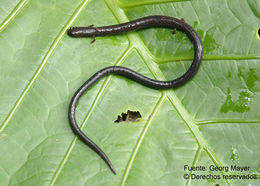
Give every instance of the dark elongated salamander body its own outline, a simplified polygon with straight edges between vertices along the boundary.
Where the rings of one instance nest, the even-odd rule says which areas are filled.
[[[69,108],[69,118],[72,130],[78,137],[82,141],[100,155],[102,159],[106,162],[114,174],[116,173],[110,161],[103,151],[92,141],[82,132],[77,123],[75,117],[75,111],[77,102],[84,93],[86,91],[101,78],[110,74],[116,74],[124,76],[141,84],[148,87],[155,89],[165,89],[174,88],[182,85],[191,79],[195,75],[198,70],[201,63],[202,58],[203,54],[203,48],[202,43],[200,38],[194,29],[183,21],[176,18],[165,16],[161,16],[155,15],[141,18],[136,20],[121,24],[109,26],[99,27],[94,27],[93,25],[86,27],[72,27],[68,30],[68,34],[73,37],[89,37],[104,36],[118,34],[134,30],[138,30],[153,27],[158,27],[169,28],[181,31],[185,33],[189,38],[192,42],[194,46],[194,58],[192,63],[188,70],[181,76],[173,80],[167,81],[160,81],[151,79],[140,74],[130,69],[124,67],[116,66],[112,66],[104,68],[97,72],[91,77],[77,90],[72,99]]]

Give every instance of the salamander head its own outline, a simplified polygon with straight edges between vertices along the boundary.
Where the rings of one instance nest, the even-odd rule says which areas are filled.
[[[95,27],[90,26],[88,27],[71,27],[68,31],[68,35],[72,36],[73,37],[83,37],[81,36],[89,37],[93,37],[95,35],[96,29]]]

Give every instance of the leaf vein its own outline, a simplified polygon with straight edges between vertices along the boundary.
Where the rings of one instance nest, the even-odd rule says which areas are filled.
[[[29,0],[21,0],[11,12],[6,18],[0,25],[0,32],[7,26],[16,15],[18,15],[18,13],[22,10],[25,5]]]
[[[80,127],[80,129],[83,129],[86,125],[86,124],[92,113],[97,104],[101,98],[102,94],[103,96],[104,91],[111,79],[111,76],[108,76],[105,81],[102,85],[90,108],[83,122],[83,123]],[[73,149],[78,138],[76,137],[75,137],[72,142],[68,149],[68,150],[64,156],[64,159],[63,159],[55,172],[53,177],[50,183],[50,185],[54,185],[54,184],[58,177],[61,171],[68,159]],[[120,57],[115,64],[116,65],[120,65],[122,62],[126,57],[132,50],[132,49],[129,45],[125,52],[123,52],[123,53]]]
[[[136,3],[137,2],[131,3],[127,3],[125,4],[121,3],[118,5],[122,8],[132,8],[140,6],[151,5],[157,4],[170,3],[181,2],[190,1],[192,0],[156,0],[158,1],[150,0],[143,0],[145,1],[140,1]]]
[[[120,184],[121,186],[125,185],[127,179],[131,168],[132,168],[133,163],[135,159],[139,149],[148,130],[150,126],[155,114],[156,114],[162,103],[165,99],[165,95],[163,93],[162,95],[156,104],[152,111],[151,115],[149,119],[146,123],[141,133],[133,150],[131,155],[124,173],[123,176],[122,180]]]
[[[255,123],[259,123],[260,125],[260,120],[254,120],[238,119],[214,119],[212,120],[204,120],[196,122],[196,125],[200,125],[215,124],[233,124],[235,123],[240,124],[249,123],[247,124],[251,123],[253,124]]]
[[[198,148],[193,161],[192,165],[193,167],[196,166],[197,163],[201,153],[202,149],[199,145],[199,148]],[[189,178],[186,184],[186,186],[189,186],[191,181],[191,175],[193,171],[191,170],[189,174]]]
[[[77,17],[78,15],[82,10],[88,0],[85,0],[81,5],[73,14],[63,28],[59,33],[51,45],[43,59],[40,65],[33,76],[29,82],[26,86],[22,93],[11,110],[2,124],[0,128],[0,132],[2,132],[5,128],[16,111],[23,101],[25,97],[26,96],[37,79],[47,63],[48,60],[58,45],[62,38],[65,34],[67,30]]]

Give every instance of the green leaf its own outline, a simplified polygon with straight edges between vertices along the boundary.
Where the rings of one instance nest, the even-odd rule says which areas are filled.
[[[260,136],[260,116],[259,112],[260,98],[260,42],[258,31],[260,25],[259,0],[239,0],[235,1],[223,0],[145,0],[141,1],[115,0],[56,1],[48,0],[31,1],[27,0],[15,1],[1,0],[0,15],[0,161],[0,185],[153,185],[260,185],[259,179],[223,179],[223,175],[260,175],[260,150],[259,146]],[[204,48],[204,57],[201,68],[192,80],[180,88],[162,91],[150,89],[128,79],[117,76],[110,76],[101,80],[84,95],[77,106],[76,117],[84,132],[103,149],[111,160],[117,172],[116,177],[99,156],[75,137],[70,127],[68,119],[68,105],[74,93],[92,74],[105,67],[113,65],[126,66],[149,77],[161,80],[170,80],[184,73],[193,58],[193,46],[184,33],[178,32],[172,36],[170,29],[151,29],[119,35],[98,38],[94,44],[90,44],[91,38],[70,38],[65,31],[71,26],[85,26],[93,24],[99,26],[122,23],[148,15],[165,15],[185,19],[201,36]],[[128,110],[139,111],[143,117],[137,123],[114,123],[118,115]],[[249,171],[241,172],[223,170],[219,171],[209,170],[209,166],[250,166]],[[184,174],[211,175],[219,176],[221,179],[184,179]],[[205,171],[185,171],[185,166],[205,166]]]

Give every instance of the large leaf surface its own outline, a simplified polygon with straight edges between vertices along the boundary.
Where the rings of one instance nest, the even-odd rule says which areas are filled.
[[[35,1],[23,0],[19,1],[0,0],[0,91],[0,185],[167,185],[239,185],[260,185],[260,180],[184,180],[183,175],[187,173],[226,175],[239,173],[209,171],[195,172],[184,171],[184,165],[195,166],[226,166],[233,165],[250,166],[250,171],[241,174],[260,174],[260,150],[259,146],[260,118],[260,40],[257,32],[260,26],[260,5],[258,0],[195,0],[191,1],[119,0],[62,1],[42,0]],[[148,15],[166,15],[184,19],[188,24],[192,25],[202,38],[205,52],[202,66],[194,79],[178,89],[162,91],[149,89],[130,80],[116,76],[110,76],[100,81],[84,95],[77,107],[77,120],[84,132],[92,139],[107,153],[118,173],[115,177],[100,157],[75,137],[70,128],[67,115],[70,99],[77,88],[94,73],[102,68],[112,65],[125,66],[152,78],[163,80],[175,78],[185,72],[193,57],[193,46],[183,33],[172,34],[170,29],[150,29],[117,36],[98,38],[94,44],[90,44],[91,38],[74,39],[67,36],[66,31],[71,25],[93,25],[98,26],[122,23]],[[128,110],[140,110],[143,117],[138,123],[114,123],[117,115]]]

